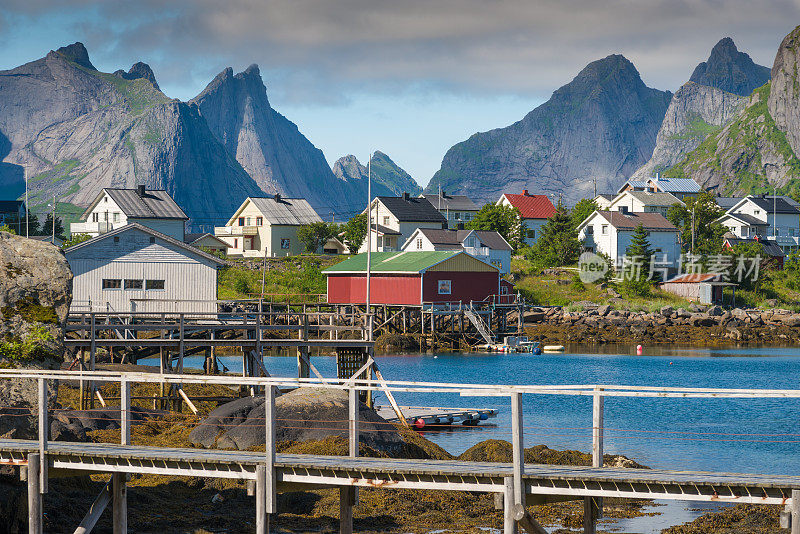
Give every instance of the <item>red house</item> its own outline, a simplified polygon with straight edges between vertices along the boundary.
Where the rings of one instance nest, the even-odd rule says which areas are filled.
[[[525,226],[524,236],[524,240],[527,245],[532,246],[538,238],[541,229],[548,219],[554,215],[556,211],[555,207],[546,195],[529,194],[528,190],[523,190],[522,194],[504,193],[496,204],[516,207],[520,214],[522,222]]]
[[[477,301],[499,293],[500,277],[497,268],[461,251],[408,252],[373,252],[371,261],[370,302],[376,304],[420,306],[424,303],[461,302]],[[366,300],[366,254],[363,253],[323,270],[327,277],[327,295],[329,303],[344,304],[364,304]]]

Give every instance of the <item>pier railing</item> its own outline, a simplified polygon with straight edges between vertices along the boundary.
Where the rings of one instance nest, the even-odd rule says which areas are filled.
[[[634,498],[669,498],[683,500],[707,500],[769,504],[792,504],[794,523],[800,531],[800,492],[792,488],[789,495],[779,488],[767,485],[753,493],[742,494],[739,486],[732,484],[706,487],[694,482],[691,490],[686,491],[678,485],[680,492],[653,490],[650,485],[629,483],[631,490],[620,490],[619,482],[614,482],[615,490],[606,488],[602,480],[581,487],[535,484],[525,479],[523,420],[523,395],[583,396],[592,398],[592,468],[603,468],[604,428],[604,399],[616,397],[679,399],[800,399],[800,390],[782,389],[736,389],[638,386],[599,384],[519,385],[466,384],[383,380],[380,376],[376,379],[279,378],[138,373],[97,371],[87,372],[2,369],[0,373],[0,380],[17,380],[28,379],[36,381],[38,394],[37,420],[38,428],[39,491],[45,493],[47,488],[48,450],[54,442],[49,441],[48,407],[51,394],[49,385],[53,381],[88,381],[119,384],[120,416],[120,445],[131,446],[131,385],[137,383],[169,383],[180,389],[189,384],[211,384],[246,387],[265,396],[264,431],[266,446],[263,456],[263,470],[257,472],[257,491],[264,496],[265,514],[276,513],[276,432],[275,399],[278,388],[322,388],[348,391],[348,418],[346,426],[351,457],[358,457],[359,429],[359,407],[358,392],[380,389],[393,393],[418,393],[457,394],[464,397],[506,397],[510,402],[512,455],[511,472],[503,487],[489,486],[487,491],[503,492],[506,497],[506,510],[513,508],[517,511],[526,503],[526,494],[573,496],[584,498],[585,532],[594,532],[596,520],[602,505],[601,496],[620,496]],[[356,501],[351,496],[343,499],[343,512]],[[146,455],[147,447],[138,447],[140,453]]]

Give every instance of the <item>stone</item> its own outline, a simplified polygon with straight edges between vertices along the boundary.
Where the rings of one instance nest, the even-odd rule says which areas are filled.
[[[786,139],[795,154],[800,153],[800,96],[797,89],[796,80],[799,64],[798,53],[800,53],[800,26],[798,26],[784,38],[779,47],[772,68],[770,90],[767,106],[770,114],[774,120],[777,127],[786,134]]]
[[[716,306],[712,306],[708,309],[706,313],[710,316],[717,317],[719,317],[723,315],[723,311],[721,307],[714,305]]]
[[[597,312],[601,317],[605,317],[606,316],[611,312],[612,308],[610,305],[602,305],[597,308]]]
[[[779,305],[779,301],[776,299],[767,299],[763,301],[763,305],[766,307],[771,308],[775,308]]]
[[[682,318],[687,318],[691,317],[691,313],[687,310],[684,308],[677,308],[676,313],[677,317]]]
[[[785,326],[792,327],[800,327],[800,315],[789,315],[781,318],[782,322]]]
[[[612,288],[608,288],[607,290],[607,294],[613,298],[620,298],[621,296],[616,290]]]
[[[704,312],[706,308],[703,306],[699,305],[695,303],[691,303],[689,307],[689,310],[694,313],[697,313]]]
[[[669,317],[674,313],[674,309],[670,306],[665,306],[660,309],[660,314],[665,317]]]

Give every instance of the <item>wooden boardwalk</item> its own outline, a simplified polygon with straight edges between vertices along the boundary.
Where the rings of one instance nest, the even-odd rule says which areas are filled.
[[[538,534],[545,532],[527,513],[524,505],[579,499],[584,501],[584,533],[594,534],[603,498],[663,499],[785,505],[791,508],[792,534],[800,534],[800,476],[786,476],[647,469],[603,468],[603,401],[604,397],[717,398],[761,399],[766,398],[800,399],[800,390],[759,390],[597,385],[509,386],[385,381],[379,377],[383,391],[441,393],[459,393],[465,396],[507,396],[511,402],[512,463],[498,463],[372,458],[358,457],[360,405],[358,391],[377,388],[373,380],[352,378],[347,380],[271,378],[133,373],[0,370],[0,379],[35,379],[39,387],[39,440],[0,439],[0,463],[25,472],[28,484],[30,534],[42,534],[42,494],[47,492],[49,472],[73,473],[111,473],[111,488],[103,491],[82,524],[90,530],[106,503],[113,502],[115,534],[127,531],[126,473],[228,478],[250,481],[256,495],[256,534],[269,533],[269,517],[277,512],[277,492],[326,487],[339,487],[341,532],[352,533],[352,513],[359,487],[385,489],[418,489],[484,492],[502,496],[505,534],[515,533],[519,527]],[[188,383],[240,384],[265,391],[264,411],[265,452],[252,452],[139,446],[131,444],[130,384],[164,381],[175,384]],[[303,387],[344,389],[348,391],[348,416],[349,456],[341,457],[276,453],[275,395],[278,388]],[[584,395],[592,397],[592,467],[524,464],[522,395]],[[120,384],[120,444],[54,442],[48,439],[48,385],[49,380],[116,382]]]

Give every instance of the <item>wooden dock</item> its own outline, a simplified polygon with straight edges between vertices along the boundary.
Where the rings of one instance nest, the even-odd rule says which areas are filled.
[[[608,397],[655,397],[663,399],[716,398],[762,399],[767,398],[800,399],[800,390],[760,390],[597,385],[511,386],[383,381],[382,387],[395,392],[458,393],[464,396],[492,396],[509,398],[511,406],[513,462],[507,463],[358,458],[359,428],[359,391],[376,387],[373,380],[352,379],[338,383],[322,379],[297,379],[132,373],[0,370],[0,379],[35,379],[39,387],[39,440],[0,439],[0,462],[19,471],[28,481],[30,534],[42,534],[42,494],[47,492],[49,473],[111,473],[111,489],[104,489],[82,523],[89,531],[107,503],[114,506],[114,533],[127,532],[127,497],[125,477],[127,473],[149,473],[170,476],[216,477],[253,481],[256,499],[256,534],[267,534],[271,514],[277,513],[277,492],[326,487],[340,488],[340,532],[352,533],[352,509],[357,503],[357,488],[398,489],[418,489],[484,492],[502,495],[505,534],[516,533],[518,527],[540,534],[545,531],[526,512],[524,505],[579,499],[584,501],[584,533],[594,534],[603,498],[662,499],[786,505],[791,511],[792,534],[800,534],[800,476],[785,476],[664,470],[603,468],[603,398]],[[266,444],[264,452],[255,452],[132,446],[130,427],[130,383],[159,382],[239,384],[263,389],[266,395],[264,425]],[[275,397],[277,388],[304,387],[347,389],[349,401],[349,457],[307,455],[276,454]],[[575,395],[592,397],[592,467],[523,464],[522,395]],[[48,439],[48,380],[89,380],[120,383],[121,443],[115,444],[53,442]]]

